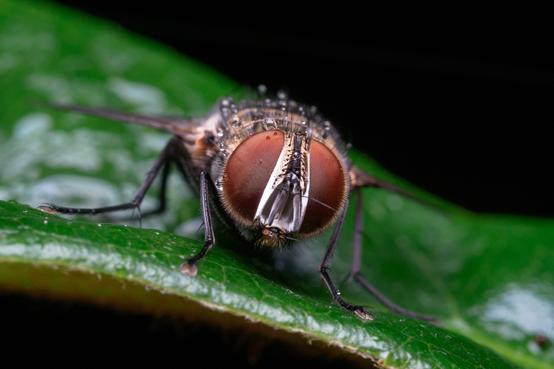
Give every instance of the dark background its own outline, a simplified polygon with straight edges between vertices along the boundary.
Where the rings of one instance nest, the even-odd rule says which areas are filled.
[[[552,29],[534,24],[506,25],[408,24],[362,25],[354,20],[350,25],[332,23],[315,18],[311,24],[304,18],[296,24],[247,17],[228,17],[234,22],[205,24],[197,21],[206,17],[184,17],[188,11],[151,4],[120,8],[111,4],[85,3],[81,1],[61,1],[91,14],[109,19],[130,30],[161,42],[218,70],[235,80],[254,87],[261,83],[273,90],[285,87],[293,98],[318,106],[320,111],[342,128],[345,137],[357,147],[369,154],[394,173],[434,193],[475,211],[516,213],[543,216],[554,216],[554,180],[550,175],[553,154],[550,127],[554,121],[552,108],[554,79],[552,48]]]
[[[202,24],[196,20],[181,18],[185,11],[146,4],[122,8],[111,4],[60,1],[87,13],[111,20],[134,32],[162,42],[240,82],[254,87],[263,82],[272,90],[286,88],[295,99],[315,105],[337,125],[354,145],[374,157],[391,171],[427,190],[472,210],[492,212],[505,212],[554,217],[554,180],[551,176],[552,142],[550,126],[554,120],[551,106],[554,75],[550,29],[526,25],[511,26],[442,24],[408,25],[337,25],[332,23],[264,25],[260,22],[245,22]],[[37,356],[63,363],[109,363],[114,359],[139,362],[155,367],[195,367],[224,362],[228,365],[249,366],[252,340],[238,332],[222,332],[215,328],[185,325],[177,321],[115,312],[76,303],[64,303],[6,295],[0,297],[4,313],[0,317],[3,331],[16,345],[23,361]],[[280,367],[293,363],[321,368],[344,364],[325,358],[307,358],[278,343],[269,343],[253,360],[261,367]]]

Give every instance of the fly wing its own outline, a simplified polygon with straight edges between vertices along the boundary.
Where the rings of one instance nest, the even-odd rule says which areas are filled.
[[[106,108],[101,108],[85,107],[76,105],[68,104],[48,103],[47,106],[61,110],[72,111],[113,120],[118,121],[151,127],[171,133],[184,139],[190,133],[192,126],[199,124],[199,120],[193,118],[189,119],[181,118],[172,118],[156,116],[151,116],[139,114],[123,112]]]

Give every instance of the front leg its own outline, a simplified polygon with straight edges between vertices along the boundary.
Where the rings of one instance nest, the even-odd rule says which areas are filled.
[[[330,293],[334,301],[347,310],[352,312],[363,320],[373,320],[373,315],[366,311],[363,307],[359,306],[353,305],[343,299],[340,292],[331,278],[329,274],[330,266],[337,245],[338,237],[339,237],[346,214],[348,204],[346,204],[338,220],[333,232],[324,257],[320,266],[320,274]]]
[[[202,213],[203,221],[205,229],[205,233],[204,244],[200,252],[181,265],[181,272],[190,276],[196,276],[198,269],[196,264],[205,257],[207,253],[212,247],[215,241],[214,232],[211,217],[209,206],[208,181],[208,175],[206,172],[202,171],[200,175],[200,193]]]

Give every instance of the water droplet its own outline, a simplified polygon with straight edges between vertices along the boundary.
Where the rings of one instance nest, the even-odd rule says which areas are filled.
[[[226,148],[224,143],[222,143],[224,142],[220,143],[219,148],[219,154],[224,157],[226,157],[228,154],[228,152]]]
[[[281,90],[277,92],[277,98],[281,100],[286,100],[287,98],[287,93]]]
[[[159,232],[155,232],[155,236],[156,234],[157,236],[161,234]]]
[[[265,118],[263,124],[263,125],[266,130],[274,128],[275,124],[275,122],[273,118]]]
[[[238,115],[234,115],[231,121],[231,125],[235,128],[237,128],[241,127],[241,121]]]
[[[224,107],[220,109],[221,115],[222,113],[223,118],[227,118],[230,114],[230,109],[228,107]]]
[[[97,224],[98,227],[102,227],[102,224],[100,223]]]
[[[267,92],[267,87],[265,85],[261,84],[258,87],[258,93],[260,96],[264,96]]]
[[[44,219],[46,220],[43,220],[43,224],[48,224],[48,220]]]

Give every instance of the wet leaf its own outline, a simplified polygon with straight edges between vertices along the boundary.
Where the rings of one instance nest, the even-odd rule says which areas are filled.
[[[64,219],[29,208],[45,201],[76,206],[95,206],[120,203],[130,199],[168,136],[158,132],[71,113],[54,112],[34,103],[38,101],[70,102],[90,106],[108,106],[130,111],[168,115],[203,115],[220,96],[247,94],[243,88],[215,72],[157,44],[123,32],[116,27],[52,5],[0,2],[0,145],[0,198],[19,202],[0,202],[0,287],[77,298],[79,278],[58,278],[69,271],[97,276],[84,297],[91,301],[108,299],[112,304],[132,305],[130,288],[106,297],[108,281],[134,283],[165,294],[147,294],[141,304],[170,296],[187,304],[200,304],[199,316],[208,315],[213,308],[231,316],[243,316],[274,328],[326,342],[392,367],[475,368],[554,368],[553,345],[537,345],[537,335],[554,340],[554,222],[549,220],[473,214],[444,203],[445,214],[379,190],[365,190],[365,216],[363,273],[398,304],[442,318],[444,329],[388,313],[355,284],[343,284],[343,297],[367,306],[376,316],[373,322],[363,322],[331,303],[316,271],[324,250],[327,235],[280,253],[268,261],[239,252],[222,238],[201,266],[197,279],[180,275],[177,265],[200,248],[198,201],[177,175],[171,176],[168,213],[144,221],[142,230],[135,221],[107,224],[106,219]],[[350,264],[353,216],[350,212],[331,273],[338,280],[345,276]],[[364,169],[416,191],[409,184],[399,181],[361,153],[353,152],[353,160]],[[156,188],[144,203],[143,211],[156,205]],[[49,278],[30,278],[43,270]]]

